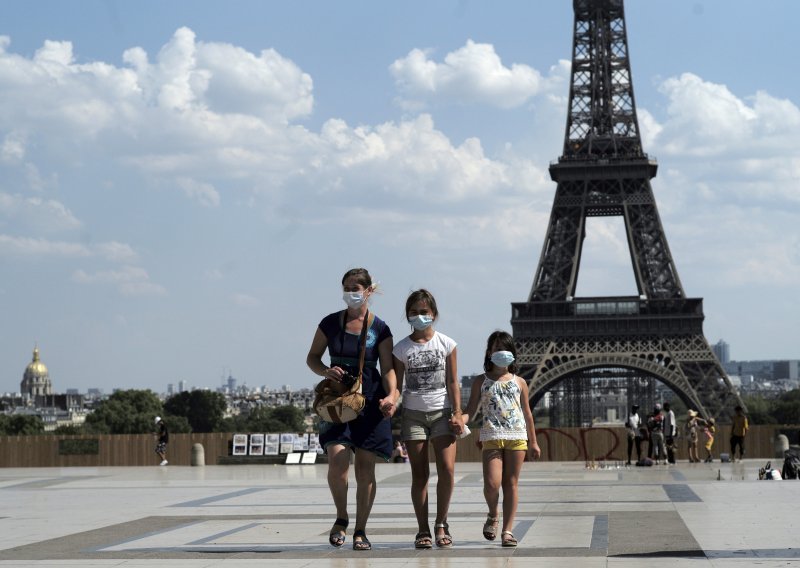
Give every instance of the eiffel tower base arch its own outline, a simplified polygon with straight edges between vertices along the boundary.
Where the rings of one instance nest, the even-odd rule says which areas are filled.
[[[534,406],[549,390],[559,383],[570,380],[578,375],[591,376],[593,369],[612,368],[630,369],[638,374],[657,379],[673,390],[689,408],[695,409],[703,416],[726,421],[732,416],[734,407],[742,403],[702,334],[662,337],[642,337],[638,336],[607,338],[516,339],[518,360],[521,375],[528,381],[531,402]]]

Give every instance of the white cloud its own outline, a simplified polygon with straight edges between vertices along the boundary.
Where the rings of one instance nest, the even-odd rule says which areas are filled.
[[[162,296],[166,294],[166,290],[163,286],[150,282],[149,276],[146,270],[140,267],[130,266],[123,266],[119,270],[99,271],[91,274],[81,270],[73,271],[72,281],[83,284],[111,284],[116,285],[120,293],[125,296]]]
[[[236,293],[231,296],[231,299],[234,304],[240,307],[247,308],[252,308],[259,307],[261,304],[260,300],[252,296],[242,293]]]
[[[21,195],[0,192],[0,218],[4,217],[18,225],[41,232],[52,232],[79,228],[82,224],[63,203],[52,199],[43,199],[39,197],[25,197]]]
[[[202,205],[208,207],[217,207],[220,203],[220,196],[212,184],[197,181],[190,178],[180,177],[175,181],[186,195],[197,201]]]
[[[538,71],[524,64],[513,64],[509,67],[505,66],[491,44],[479,43],[468,40],[464,46],[446,55],[443,62],[437,63],[429,58],[429,53],[419,49],[413,49],[407,56],[392,63],[389,69],[401,91],[410,99],[407,104],[418,106],[421,100],[440,99],[453,100],[464,103],[477,103],[504,108],[513,108],[523,104],[542,90],[545,82]]]
[[[700,157],[716,157],[725,155],[734,157],[755,156],[765,157],[776,151],[789,154],[793,149],[786,146],[787,142],[796,142],[800,125],[800,110],[792,101],[777,99],[763,92],[759,92],[748,102],[738,97],[725,86],[709,82],[691,73],[685,73],[680,76],[667,79],[661,85],[659,90],[668,98],[667,119],[654,138],[661,151],[673,155],[688,155]]]
[[[18,237],[0,234],[0,256],[50,256],[66,258],[89,258],[93,257],[115,262],[128,262],[136,259],[137,255],[129,245],[115,242],[110,242],[93,245],[87,245],[79,243],[62,241],[55,241],[42,238]]]

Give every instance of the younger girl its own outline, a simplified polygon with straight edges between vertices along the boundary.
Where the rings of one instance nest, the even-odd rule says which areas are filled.
[[[709,463],[713,462],[712,449],[714,442],[714,438],[716,431],[714,418],[708,418],[705,422],[704,434],[705,436],[705,447],[707,456],[704,461],[705,463]]]
[[[466,423],[477,410],[480,402],[482,410],[482,423],[480,433],[484,479],[484,494],[489,510],[482,534],[488,540],[495,540],[497,531],[499,494],[501,486],[503,491],[503,521],[501,537],[503,547],[517,547],[517,541],[512,532],[518,501],[518,479],[524,460],[540,458],[541,452],[537,443],[533,417],[530,409],[527,383],[515,374],[516,351],[513,339],[507,332],[497,331],[489,335],[484,362],[485,373],[474,380],[468,406],[463,418]]]
[[[402,391],[402,439],[406,445],[412,473],[411,497],[418,523],[418,532],[415,538],[415,548],[432,548],[433,538],[430,531],[428,515],[429,443],[433,445],[438,477],[437,488],[437,512],[435,522],[435,540],[437,547],[452,548],[453,542],[447,521],[448,510],[454,486],[454,466],[456,454],[456,435],[462,433],[461,402],[457,370],[456,341],[433,329],[432,325],[438,316],[436,301],[429,291],[421,289],[409,294],[405,308],[407,318],[414,331],[393,348],[393,361],[399,387]]]

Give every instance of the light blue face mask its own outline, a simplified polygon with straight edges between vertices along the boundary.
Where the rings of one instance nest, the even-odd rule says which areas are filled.
[[[351,308],[357,308],[361,306],[365,301],[364,296],[362,292],[349,292],[345,291],[343,294],[343,299],[347,306]]]
[[[492,354],[490,359],[493,364],[499,367],[507,367],[512,364],[515,360],[514,355],[509,351],[497,351]]]
[[[427,315],[421,314],[408,318],[409,324],[416,330],[421,331],[426,329],[432,325],[434,318]]]

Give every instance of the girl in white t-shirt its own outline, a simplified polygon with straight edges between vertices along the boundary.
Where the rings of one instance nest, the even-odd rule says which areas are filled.
[[[447,336],[433,329],[432,325],[438,316],[436,301],[429,291],[422,289],[410,293],[406,303],[406,314],[413,331],[393,348],[394,367],[402,397],[402,438],[406,445],[412,472],[411,496],[419,528],[415,538],[415,548],[432,548],[433,543],[442,548],[452,547],[453,539],[449,532],[447,516],[454,485],[454,468],[456,453],[456,436],[462,433],[464,425],[461,415],[461,403],[457,369],[456,342]],[[433,445],[438,477],[437,488],[437,510],[434,536],[430,533],[428,513],[429,443]]]

